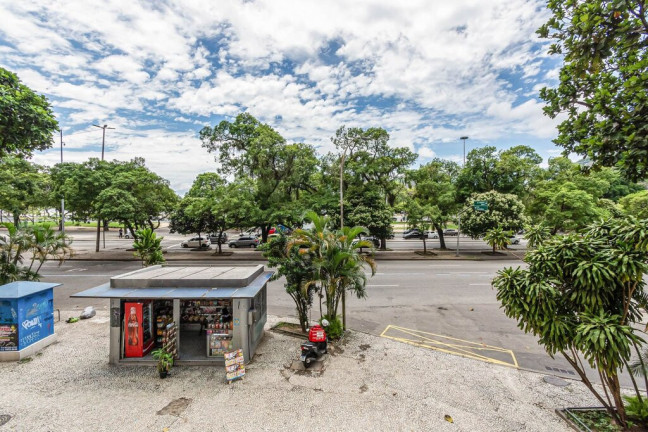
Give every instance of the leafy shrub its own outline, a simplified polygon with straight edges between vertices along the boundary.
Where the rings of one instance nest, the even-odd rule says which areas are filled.
[[[628,416],[644,422],[648,420],[648,401],[645,397],[640,400],[637,396],[624,396],[626,411]]]
[[[323,316],[330,324],[325,328],[327,336],[330,340],[337,340],[341,338],[344,332],[343,327],[341,320],[337,316],[334,318],[330,318],[327,316]],[[321,320],[320,323],[321,325]]]

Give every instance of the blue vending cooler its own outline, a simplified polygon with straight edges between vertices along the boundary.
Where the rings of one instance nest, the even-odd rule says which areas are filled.
[[[0,361],[15,361],[32,355],[55,340],[53,314],[53,288],[61,284],[55,283],[48,283],[20,281],[0,286]]]

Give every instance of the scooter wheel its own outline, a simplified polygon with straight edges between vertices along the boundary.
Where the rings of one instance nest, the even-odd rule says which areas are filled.
[[[311,357],[307,357],[303,362],[304,367],[307,369],[312,365],[312,362],[313,358]]]

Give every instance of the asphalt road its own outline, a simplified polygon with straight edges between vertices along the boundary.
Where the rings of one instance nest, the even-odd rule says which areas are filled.
[[[94,251],[96,247],[96,231],[89,229],[68,228],[68,232],[74,239],[73,246],[78,252],[89,251]],[[155,231],[163,237],[162,246],[167,253],[182,252],[181,242],[196,235],[171,234],[167,228],[161,228]],[[132,239],[118,238],[118,231],[113,228],[109,232],[100,232],[100,249],[107,249],[125,249],[131,247]],[[398,251],[411,250],[423,250],[423,241],[419,239],[402,239],[402,233],[397,232],[394,239],[387,240],[387,248]],[[459,241],[461,250],[487,250],[491,248],[482,240],[474,240],[468,237],[462,236]],[[445,238],[447,248],[454,250],[457,245],[457,236],[450,236]],[[426,245],[428,249],[439,248],[440,244],[439,239],[426,239]],[[513,250],[526,249],[526,240],[521,239],[520,244],[509,246]],[[236,232],[228,232],[229,239],[236,239],[240,235]],[[237,249],[230,249],[226,244],[222,248],[236,253]],[[212,244],[212,249],[218,246]]]
[[[403,342],[495,363],[560,375],[571,378],[577,378],[569,364],[559,357],[551,359],[537,343],[535,337],[523,333],[513,320],[506,317],[500,308],[489,282],[502,267],[522,265],[519,261],[438,261],[382,261],[378,263],[378,273],[368,281],[366,299],[347,298],[348,326],[353,329],[398,340]],[[108,300],[96,299],[71,299],[71,294],[108,282],[110,277],[140,268],[138,262],[90,261],[69,261],[59,267],[54,263],[47,263],[42,269],[43,281],[64,283],[54,290],[55,307],[64,310],[80,310],[89,305],[102,309],[108,309]],[[294,316],[294,305],[283,289],[283,280],[269,283],[268,296],[268,313],[281,316]],[[319,305],[315,304],[312,313],[313,320],[319,318]],[[218,263],[222,265],[245,263],[238,261]],[[628,387],[631,383],[626,377],[622,383]],[[201,264],[197,260],[190,264]]]

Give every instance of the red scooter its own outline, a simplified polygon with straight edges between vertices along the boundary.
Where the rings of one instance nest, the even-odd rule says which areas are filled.
[[[319,359],[322,355],[327,353],[327,338],[325,330],[319,325],[315,325],[309,329],[309,341],[301,344],[301,353],[300,360],[304,363],[305,368],[309,368],[313,361]],[[323,319],[322,323],[324,326],[329,325],[327,321]]]

